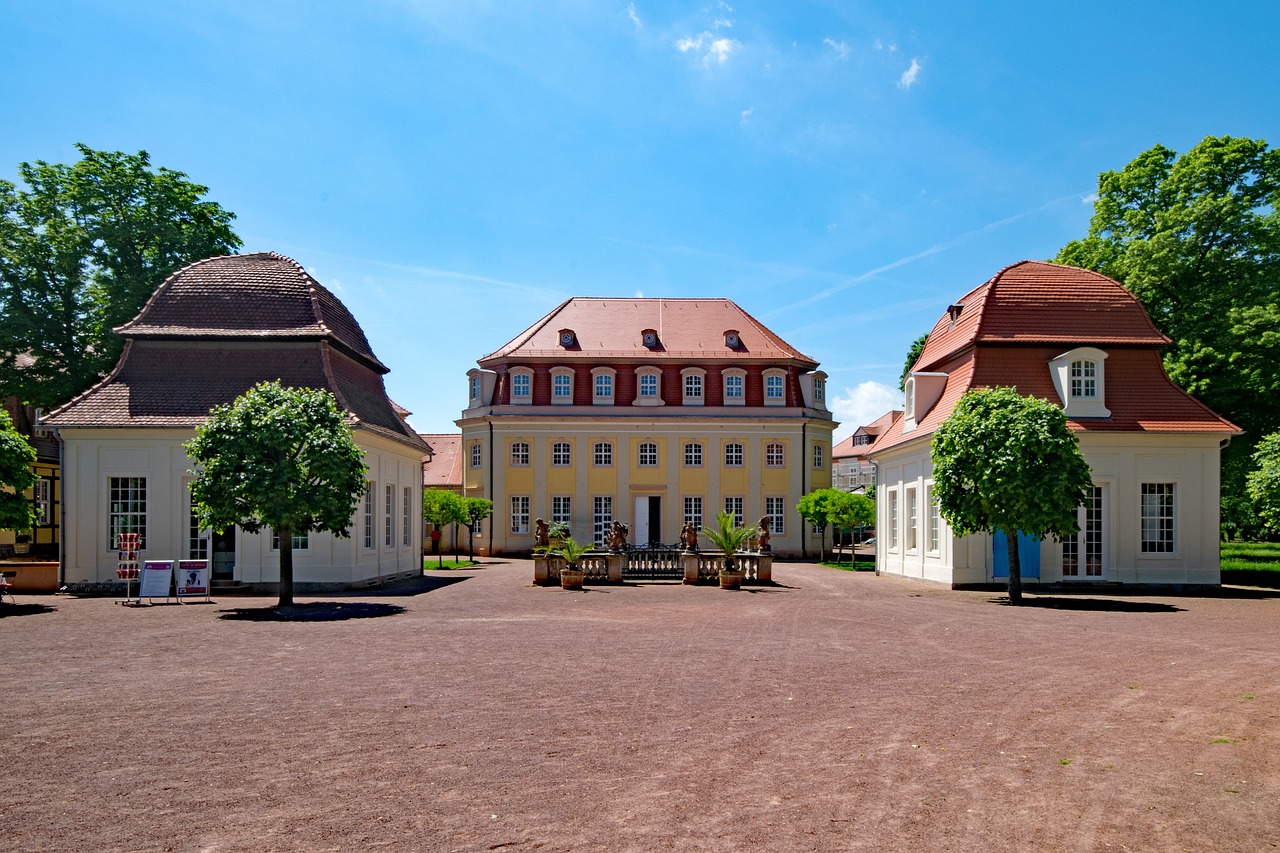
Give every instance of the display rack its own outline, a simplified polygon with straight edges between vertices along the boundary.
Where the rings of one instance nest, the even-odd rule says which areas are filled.
[[[121,533],[117,535],[118,553],[118,566],[116,572],[118,577],[126,581],[126,597],[118,603],[125,604],[133,604],[132,583],[138,580],[140,576],[139,554],[141,542],[141,533]]]

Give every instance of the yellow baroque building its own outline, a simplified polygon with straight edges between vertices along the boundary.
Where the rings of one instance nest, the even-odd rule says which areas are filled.
[[[818,532],[807,529],[794,509],[802,494],[831,485],[831,436],[836,425],[826,404],[826,378],[817,365],[728,299],[577,298],[567,300],[498,350],[478,360],[479,367],[469,372],[469,403],[460,420],[465,494],[492,499],[495,514],[477,539],[492,554],[529,552],[537,519],[567,523],[575,539],[601,545],[615,520],[628,524],[631,544],[675,543],[686,521],[700,529],[724,509],[752,526],[767,518],[775,554],[804,555],[819,550]]]

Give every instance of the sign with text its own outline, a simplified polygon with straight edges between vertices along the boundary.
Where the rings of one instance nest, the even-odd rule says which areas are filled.
[[[208,579],[208,560],[179,560],[176,577],[176,593],[179,599],[185,596],[203,596],[207,601],[209,596]]]
[[[138,599],[161,597],[169,598],[173,575],[174,561],[144,561],[138,595]]]

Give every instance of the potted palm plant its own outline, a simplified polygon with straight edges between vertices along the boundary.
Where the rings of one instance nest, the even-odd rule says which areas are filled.
[[[562,589],[581,589],[583,585],[585,572],[579,567],[579,562],[582,556],[590,550],[590,546],[576,542],[571,536],[567,536],[554,552],[563,557],[567,565],[561,569],[560,574],[561,585]]]
[[[736,525],[733,515],[725,510],[717,514],[715,527],[704,527],[702,534],[711,542],[712,546],[724,555],[724,563],[719,575],[721,589],[739,589],[745,572],[735,563],[735,553],[745,545],[755,532],[754,528]]]

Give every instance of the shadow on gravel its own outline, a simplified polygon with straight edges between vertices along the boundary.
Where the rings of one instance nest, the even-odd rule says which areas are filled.
[[[1066,597],[1038,596],[1024,596],[1021,607],[1034,607],[1050,609],[1099,612],[1144,613],[1162,613],[1185,612],[1185,608],[1158,602]],[[1011,607],[1008,596],[991,599],[992,603]]]
[[[35,615],[56,612],[57,608],[52,606],[42,604],[24,603],[20,604],[8,603],[0,603],[0,618]]]
[[[253,608],[236,608],[220,611],[219,619],[260,622],[322,622],[384,617],[396,615],[405,612],[405,608],[399,605],[375,603],[314,602],[285,607]]]
[[[426,575],[363,590],[354,590],[331,594],[343,597],[371,597],[410,596],[428,593],[452,584],[470,579],[470,575],[457,575],[436,573],[431,575]]]

